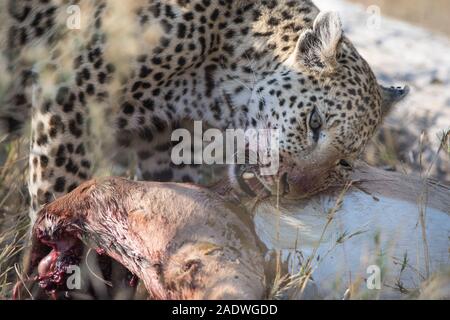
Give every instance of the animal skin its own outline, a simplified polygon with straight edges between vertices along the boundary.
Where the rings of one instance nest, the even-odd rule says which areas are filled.
[[[206,189],[189,184],[147,182],[135,182],[120,178],[93,179],[84,183],[70,193],[56,200],[42,209],[33,228],[33,246],[29,272],[37,267],[37,278],[42,288],[53,295],[58,289],[65,288],[65,273],[68,266],[80,261],[83,242],[118,261],[142,281],[151,299],[259,299],[264,296],[265,282],[262,254],[248,218],[238,216],[240,211],[232,210],[218,195]]]

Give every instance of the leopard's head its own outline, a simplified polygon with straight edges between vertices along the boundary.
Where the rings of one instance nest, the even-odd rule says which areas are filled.
[[[351,167],[352,161],[358,157],[392,106],[406,96],[409,88],[386,88],[379,85],[369,65],[360,55],[343,33],[339,17],[333,13],[319,13],[311,27],[302,32],[294,50],[287,60],[280,64],[275,72],[261,80],[255,86],[250,101],[251,105],[250,110],[258,110],[256,128],[277,129],[279,136],[278,150],[279,154],[279,166],[274,175],[263,175],[253,166],[240,166],[233,169],[234,182],[247,191],[259,194],[261,190],[267,193],[280,193],[292,198],[306,197],[341,181]]]

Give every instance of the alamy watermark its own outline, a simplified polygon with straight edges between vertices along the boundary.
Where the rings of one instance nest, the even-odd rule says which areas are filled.
[[[219,129],[209,128],[203,132],[203,126],[201,121],[194,121],[194,128],[193,132],[183,128],[177,129],[172,132],[171,139],[172,142],[179,142],[172,148],[171,155],[171,160],[175,165],[188,164],[223,164],[258,165],[260,175],[274,175],[278,172],[279,166],[279,131],[275,129],[232,129],[226,129],[225,133]]]
[[[66,281],[66,285],[68,290],[77,290],[81,289],[81,271],[79,266],[75,265],[71,265],[67,267],[66,272],[67,274],[71,274],[69,275]]]
[[[71,5],[67,7],[66,12],[69,15],[66,21],[66,25],[68,29],[73,30],[80,30],[81,28],[81,8],[77,5]]]
[[[382,17],[381,16],[381,9],[379,6],[375,5],[370,5],[366,10],[368,17],[366,21],[366,25],[369,30],[380,30]]]
[[[369,274],[369,275],[366,281],[366,285],[369,290],[380,290],[381,288],[381,270],[379,266],[375,265],[371,265],[367,267],[366,273]]]

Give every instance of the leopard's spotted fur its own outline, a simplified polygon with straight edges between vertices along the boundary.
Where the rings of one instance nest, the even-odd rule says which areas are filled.
[[[118,145],[134,151],[137,155],[140,178],[147,180],[172,181],[196,181],[195,171],[190,166],[174,166],[170,164],[170,131],[185,120],[202,120],[209,126],[223,130],[227,128],[275,128],[280,130],[281,166],[277,176],[285,176],[291,192],[309,194],[328,185],[343,172],[343,164],[358,155],[381,121],[383,110],[404,93],[394,90],[385,90],[379,86],[369,66],[343,34],[338,16],[330,13],[320,13],[310,0],[260,0],[256,1],[206,0],[138,0],[134,1],[110,0],[10,0],[7,5],[8,36],[5,53],[10,61],[9,68],[15,79],[0,115],[1,130],[11,132],[20,128],[32,110],[32,129],[30,167],[30,190],[33,210],[74,188],[92,175],[91,154],[86,145],[89,132],[88,109],[103,108],[108,111],[104,119],[112,118]],[[81,30],[69,30],[66,25],[71,11],[66,11],[70,5],[78,5],[81,13]],[[39,46],[44,48],[48,59],[36,58],[35,52]],[[32,108],[30,94],[33,87],[37,94]],[[126,38],[131,42],[119,43]]]

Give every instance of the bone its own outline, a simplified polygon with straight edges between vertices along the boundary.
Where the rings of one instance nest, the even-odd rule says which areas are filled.
[[[243,179],[249,180],[255,178],[255,174],[250,172],[245,172],[242,176]]]

